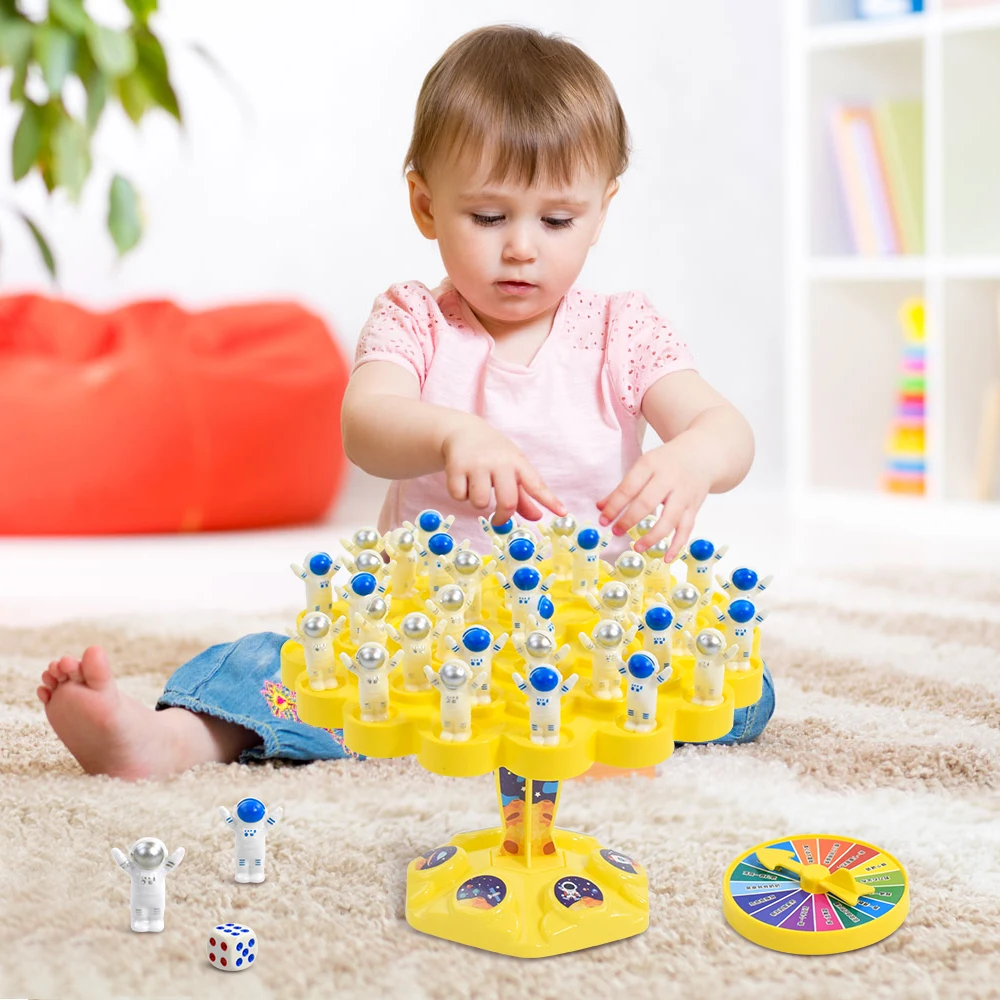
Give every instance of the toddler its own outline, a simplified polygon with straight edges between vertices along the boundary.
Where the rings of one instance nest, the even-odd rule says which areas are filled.
[[[428,507],[457,515],[450,533],[486,553],[490,544],[477,519],[487,513],[498,526],[515,514],[530,521],[569,513],[611,529],[610,558],[627,546],[627,530],[663,504],[654,527],[634,545],[639,552],[673,533],[665,559],[674,560],[688,540],[705,495],[731,489],[745,477],[754,455],[751,429],[737,410],[699,376],[689,350],[641,292],[601,295],[574,286],[626,169],[629,149],[625,118],[608,77],[586,54],[567,41],[521,27],[495,26],[472,31],[454,43],[429,72],[420,91],[406,164],[410,209],[420,233],[437,242],[447,278],[434,290],[415,280],[393,285],[377,299],[357,345],[356,361],[343,404],[343,441],[352,462],[391,483],[377,525],[383,534]],[[345,756],[342,735],[302,725],[280,682],[279,650],[286,637],[266,632],[208,649],[174,672],[154,711],[119,693],[101,648],[51,662],[37,691],[52,725],[86,771],[134,778],[171,774],[203,762],[273,758],[312,760]],[[738,712],[734,730],[719,742],[745,741],[759,735],[773,710],[773,688],[768,674],[760,702]],[[665,443],[643,454],[641,444],[647,421]]]

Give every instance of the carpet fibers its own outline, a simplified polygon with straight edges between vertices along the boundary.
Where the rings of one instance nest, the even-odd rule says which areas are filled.
[[[967,998],[1000,996],[1000,585],[996,577],[922,576],[901,569],[895,574],[831,572],[780,581],[771,591],[763,648],[776,683],[777,711],[761,740],[742,747],[684,747],[649,777],[629,776],[565,783],[558,825],[586,832],[644,862],[651,881],[651,928],[640,937],[568,956],[530,963],[488,954],[417,934],[403,919],[406,863],[458,832],[496,825],[492,777],[458,780],[425,773],[413,760],[324,762],[305,766],[206,766],[165,782],[132,784],[85,775],[48,727],[34,690],[48,659],[98,641],[105,645],[124,690],[152,706],[170,671],[206,644],[287,619],[145,620],[140,633],[133,624],[106,620],[0,633],[0,997],[184,996],[299,997],[572,997]],[[912,912],[900,930],[880,944],[838,957],[808,958],[771,953],[736,936],[721,915],[721,878],[728,861],[761,841],[797,833],[849,834],[887,848],[908,867]],[[140,836],[156,836],[188,853],[167,883],[166,931],[136,935],[128,929],[128,881],[109,854]],[[285,806],[285,818],[269,840],[267,882],[237,886],[232,879],[232,836],[214,811],[247,795]],[[203,942],[209,928],[226,919],[251,925],[261,942],[255,968],[230,977],[208,966]]]

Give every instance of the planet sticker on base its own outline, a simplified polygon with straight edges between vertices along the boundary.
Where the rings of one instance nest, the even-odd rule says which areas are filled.
[[[793,954],[833,954],[865,947],[887,938],[902,924],[909,910],[908,880],[902,865],[889,853],[855,838],[824,835],[800,835],[762,844],[731,862],[723,879],[723,912],[728,922],[739,934],[764,947]]]

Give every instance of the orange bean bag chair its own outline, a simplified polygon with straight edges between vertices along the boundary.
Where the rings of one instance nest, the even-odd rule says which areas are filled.
[[[340,435],[340,407],[350,368],[323,320],[294,304],[254,304],[190,313],[166,301],[139,302],[109,313],[93,313],[72,304],[31,295],[0,298],[0,534],[87,534],[237,529],[304,522],[320,517],[340,490],[346,466]]]

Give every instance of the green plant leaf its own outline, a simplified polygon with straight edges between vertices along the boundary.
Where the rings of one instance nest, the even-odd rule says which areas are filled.
[[[0,66],[25,67],[32,48],[35,30],[35,25],[23,18],[5,18],[0,18]]]
[[[52,252],[45,238],[39,229],[31,219],[24,212],[18,212],[20,216],[30,231],[35,241],[47,269],[53,280],[57,280],[57,270],[55,260]]]
[[[121,256],[136,246],[142,236],[142,226],[138,196],[131,183],[119,175],[115,175],[112,181],[109,197],[108,229]]]
[[[144,23],[158,8],[158,0],[125,0],[125,4],[137,20]]]
[[[132,122],[138,124],[142,116],[154,103],[141,74],[137,71],[115,81],[116,92],[121,105]]]
[[[31,101],[25,103],[20,121],[14,135],[12,149],[12,174],[14,181],[18,181],[28,173],[38,158],[42,145],[42,118],[41,109]]]
[[[79,199],[82,189],[91,168],[91,159],[89,149],[89,133],[83,124],[66,115],[56,126],[52,135],[53,172],[57,185],[65,187],[74,201]]]
[[[84,35],[88,29],[91,19],[84,9],[82,0],[49,0],[49,11],[50,17],[56,20],[62,25],[75,34]]]
[[[137,71],[140,75],[150,99],[180,122],[181,115],[176,94],[170,81],[167,62],[161,44],[154,34],[146,28],[136,30],[134,35],[137,49],[138,59]]]
[[[60,28],[49,25],[41,25],[35,34],[34,48],[35,56],[41,66],[45,82],[50,94],[55,95],[60,93],[65,79],[74,63],[77,43],[72,35]]]
[[[87,127],[92,134],[95,129],[106,102],[108,91],[108,79],[96,66],[92,73],[85,79],[84,83],[87,94],[86,117]]]
[[[124,77],[133,72],[136,66],[137,56],[135,43],[129,35],[91,22],[87,32],[87,36],[91,52],[96,63],[105,74],[112,77]]]

